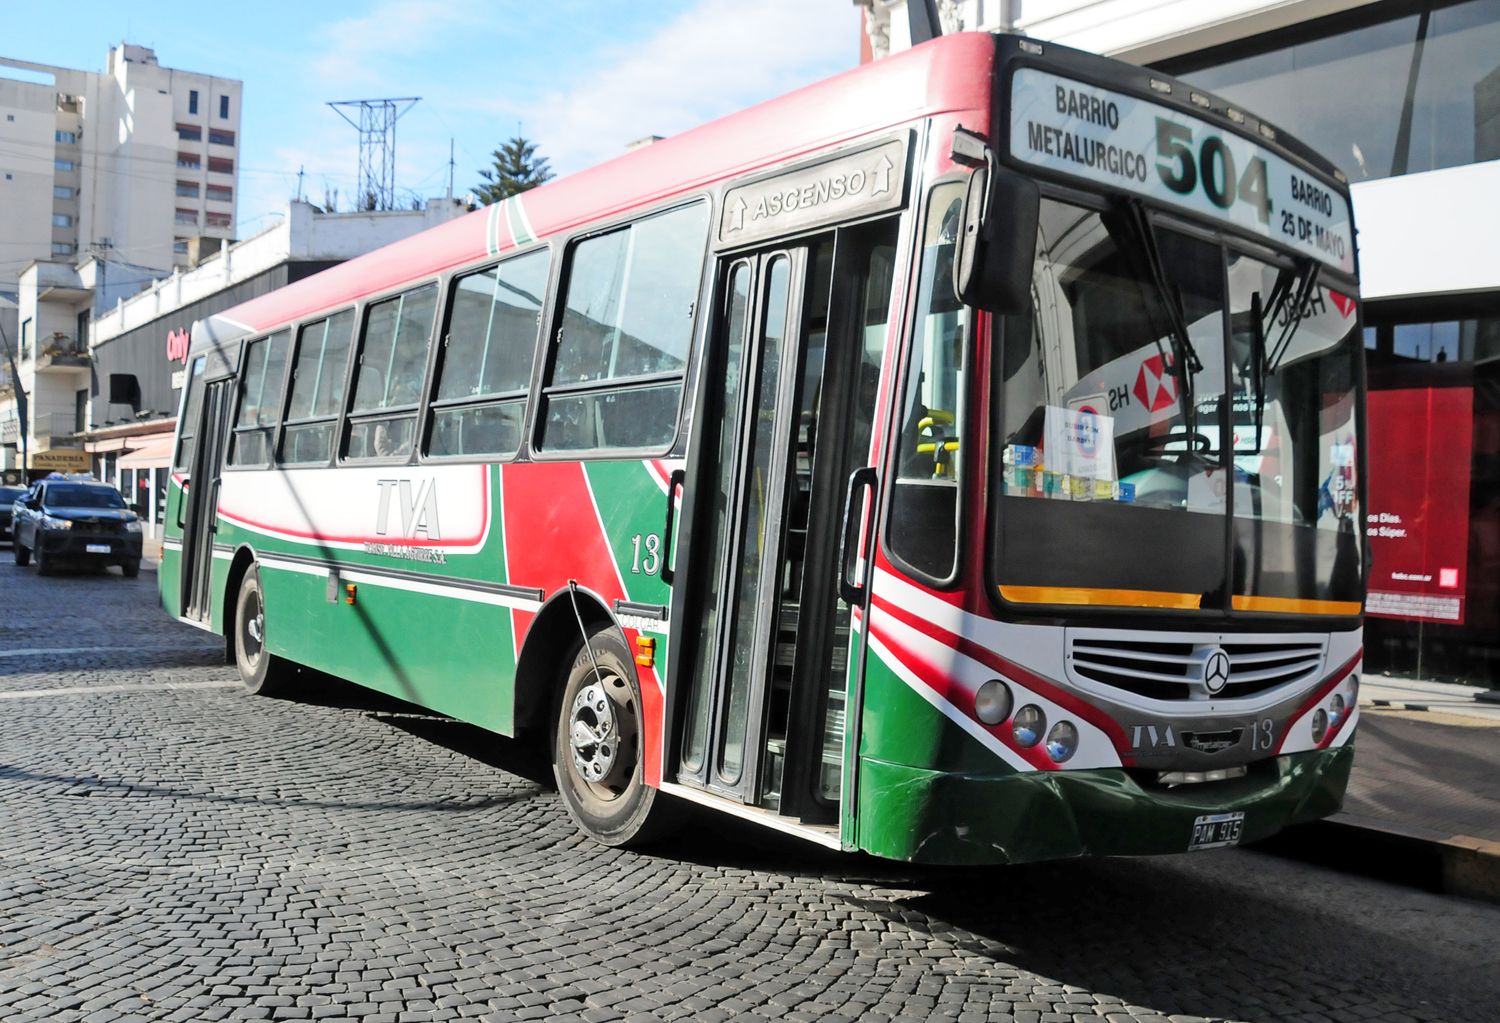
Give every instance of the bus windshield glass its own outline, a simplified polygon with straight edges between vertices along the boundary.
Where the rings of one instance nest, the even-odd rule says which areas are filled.
[[[1318,284],[1307,263],[1252,258],[1226,245],[1149,221],[1125,203],[1100,210],[1044,199],[1041,211],[1031,315],[1007,318],[1000,329],[1002,464],[991,571],[1003,597],[1015,603],[1082,604],[1212,611],[1293,611],[1356,614],[1361,591],[1356,468],[1357,319],[1354,300]]]

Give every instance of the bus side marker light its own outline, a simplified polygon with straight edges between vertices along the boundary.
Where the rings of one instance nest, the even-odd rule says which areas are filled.
[[[356,602],[356,598],[357,588],[356,584],[349,583],[344,585],[345,595],[344,602],[348,605],[353,606]]]
[[[656,642],[654,638],[645,636],[637,636],[636,643],[638,651],[634,659],[639,666],[654,667],[655,646]]]

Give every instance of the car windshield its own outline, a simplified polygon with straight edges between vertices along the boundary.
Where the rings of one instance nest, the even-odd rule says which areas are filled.
[[[50,507],[116,509],[125,508],[124,499],[118,492],[108,486],[93,486],[62,484],[55,484],[46,489],[45,504]]]
[[[1031,315],[1007,318],[1002,328],[1001,389],[1002,472],[992,568],[1003,597],[1016,603],[1113,605],[1215,611],[1300,610],[1336,614],[1357,614],[1360,589],[1360,532],[1357,527],[1356,312],[1354,300],[1309,280],[1307,274],[1159,224],[1147,229],[1126,210],[1101,211],[1048,200],[1041,207]],[[1160,260],[1144,250],[1154,240]]]

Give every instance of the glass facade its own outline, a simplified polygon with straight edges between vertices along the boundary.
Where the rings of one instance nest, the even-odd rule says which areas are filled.
[[[1441,320],[1386,319],[1376,310],[1365,333],[1370,396],[1372,514],[1391,521],[1372,521],[1373,565],[1366,636],[1367,668],[1387,674],[1464,681],[1500,688],[1500,317]]]
[[[1500,0],[1473,0],[1456,4],[1399,5],[1402,17],[1365,24],[1324,37],[1302,40],[1198,69],[1174,68],[1182,77],[1263,115],[1339,165],[1354,182],[1500,159]]]

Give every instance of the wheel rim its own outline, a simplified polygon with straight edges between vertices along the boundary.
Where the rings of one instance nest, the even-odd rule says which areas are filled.
[[[240,648],[247,667],[253,673],[259,662],[263,650],[264,624],[263,608],[257,590],[251,590],[247,597],[241,627]]]
[[[637,766],[639,726],[637,707],[630,684],[615,672],[603,667],[577,692],[570,706],[567,733],[573,773],[590,795],[603,802],[612,802],[621,798],[633,780]]]

